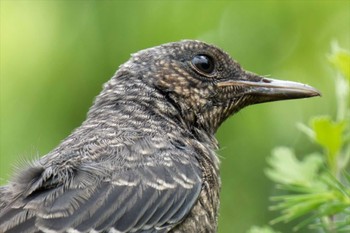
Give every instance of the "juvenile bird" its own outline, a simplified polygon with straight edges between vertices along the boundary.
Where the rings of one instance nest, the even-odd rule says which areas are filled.
[[[0,232],[49,232],[65,232],[69,233],[94,232],[216,232],[220,191],[219,160],[215,153],[218,147],[214,134],[224,120],[246,106],[263,102],[319,96],[319,91],[309,86],[294,82],[273,80],[246,71],[226,53],[214,46],[198,41],[187,40],[162,45],[137,52],[125,64],[121,65],[115,74],[104,86],[103,90],[96,98],[87,115],[87,119],[54,149],[43,157],[20,170],[7,185],[0,188]]]

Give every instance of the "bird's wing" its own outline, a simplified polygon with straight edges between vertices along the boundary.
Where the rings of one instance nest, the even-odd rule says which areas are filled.
[[[122,167],[113,174],[101,180],[94,178],[101,163],[83,163],[79,168],[75,168],[69,171],[64,171],[72,178],[61,183],[61,179],[48,174],[44,175],[47,170],[42,173],[37,181],[32,181],[32,187],[38,184],[35,190],[28,191],[30,194],[0,210],[0,232],[34,232],[38,229],[51,232],[89,232],[93,230],[100,232],[104,232],[110,229],[114,229],[118,232],[163,232],[179,223],[187,215],[197,199],[201,189],[201,170],[196,160],[191,160],[191,156],[179,154],[170,154],[166,151],[155,157],[138,157],[145,159],[141,164],[136,162],[134,166],[130,166],[136,157],[126,158]],[[102,165],[103,169],[111,170],[114,166],[110,160],[110,167],[106,164]]]

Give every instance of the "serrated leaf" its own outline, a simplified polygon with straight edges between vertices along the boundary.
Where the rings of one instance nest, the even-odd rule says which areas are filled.
[[[286,147],[278,147],[273,150],[272,156],[268,158],[268,162],[271,168],[265,171],[267,176],[274,181],[281,184],[291,185],[295,185],[309,187],[315,185],[315,177],[317,177],[317,173],[322,163],[322,159],[320,155],[316,154],[309,155],[305,157],[303,161],[299,161],[292,150]]]

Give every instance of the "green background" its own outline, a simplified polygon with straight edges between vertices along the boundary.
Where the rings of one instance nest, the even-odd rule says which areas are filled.
[[[282,145],[294,147],[299,156],[317,150],[295,126],[296,122],[307,122],[310,116],[335,113],[334,89],[332,80],[335,76],[327,61],[331,43],[334,39],[344,48],[350,49],[350,1],[167,1],[18,1],[0,0],[0,43],[1,111],[0,170],[1,184],[5,184],[15,168],[29,160],[43,155],[52,149],[83,121],[94,97],[100,92],[102,84],[113,75],[118,66],[128,59],[131,53],[166,42],[188,39],[198,39],[215,44],[227,51],[248,70],[275,78],[304,82],[320,89],[324,97],[258,105],[246,108],[223,124],[217,134],[221,147],[218,153],[221,159],[222,191],[219,224],[219,232],[245,232],[253,225],[263,225],[279,214],[268,210],[270,196],[277,192],[264,174],[267,157],[275,146]],[[291,224],[279,224],[273,227],[283,232],[291,232]],[[302,232],[312,232],[306,229]]]

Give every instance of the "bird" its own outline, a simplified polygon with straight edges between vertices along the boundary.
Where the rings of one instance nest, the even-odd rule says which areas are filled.
[[[214,45],[196,40],[181,40],[160,45],[133,53],[129,60],[120,66],[112,78],[104,84],[102,91],[95,99],[87,114],[86,120],[55,148],[44,156],[18,169],[8,183],[0,188],[0,233],[18,232],[29,233],[43,232],[92,233],[103,232],[107,233],[128,232],[144,233],[217,232],[221,182],[219,169],[220,161],[216,153],[219,147],[215,134],[220,125],[228,118],[246,106],[266,102],[319,96],[320,92],[311,86],[296,82],[267,78],[245,70],[230,55]]]

